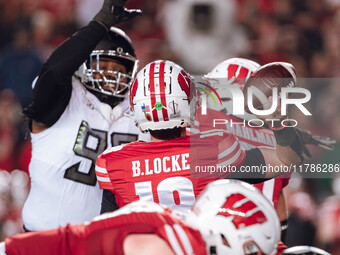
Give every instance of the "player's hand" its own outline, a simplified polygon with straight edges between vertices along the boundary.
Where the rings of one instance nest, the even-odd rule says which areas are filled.
[[[103,6],[102,6],[101,10],[97,13],[93,19],[94,20],[105,26],[106,29],[109,30],[111,26],[112,26],[121,22],[126,21],[142,14],[141,10],[137,9],[128,9],[124,7],[126,0],[104,0]]]
[[[334,145],[336,142],[335,140],[330,138],[331,137],[322,137],[315,135],[314,135],[309,131],[307,130],[297,129],[299,135],[303,144],[304,145],[310,144],[315,145],[327,150],[334,150]],[[309,151],[306,147],[306,146],[303,146],[303,150],[302,151],[307,157],[311,157],[311,153]]]

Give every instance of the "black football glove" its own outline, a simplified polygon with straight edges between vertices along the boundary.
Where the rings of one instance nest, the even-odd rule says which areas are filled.
[[[102,6],[101,10],[97,13],[93,19],[94,20],[104,25],[108,31],[110,27],[121,22],[126,21],[142,14],[141,10],[137,9],[128,9],[124,7],[126,0],[104,0],[103,6]]]
[[[303,144],[302,151],[304,155],[310,158],[311,156],[311,154],[305,145],[310,144],[315,145],[327,150],[334,150],[334,145],[336,142],[335,140],[328,137],[322,137],[315,135],[313,135],[310,131],[306,130],[298,129],[297,127],[297,130]]]

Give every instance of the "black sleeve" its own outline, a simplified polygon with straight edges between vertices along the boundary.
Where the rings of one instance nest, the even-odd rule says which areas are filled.
[[[281,221],[281,241],[284,243],[286,243],[287,238],[288,226],[288,219]]]
[[[52,126],[61,116],[69,102],[72,90],[72,76],[82,63],[85,61],[101,39],[105,36],[106,32],[105,28],[93,20],[86,26],[81,29],[58,47],[44,64],[38,78],[33,91],[33,101],[23,112],[25,116],[32,120],[43,123],[48,126]]]
[[[102,201],[100,214],[106,213],[107,212],[111,212],[116,210],[119,209],[117,204],[116,202],[115,195],[111,192],[107,190],[104,190],[103,192],[103,196]]]
[[[250,184],[255,184],[263,182],[269,179],[265,177],[265,173],[262,171],[241,172],[239,168],[238,171],[235,172],[227,176],[226,179],[237,179],[246,182]],[[258,170],[260,167],[265,165],[265,161],[261,151],[257,148],[255,148],[246,151],[246,158],[242,165],[243,166],[258,166]]]

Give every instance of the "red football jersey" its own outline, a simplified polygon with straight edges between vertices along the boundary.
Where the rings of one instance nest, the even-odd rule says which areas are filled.
[[[276,209],[277,205],[280,193],[283,188],[288,185],[290,178],[289,178],[285,176],[281,176],[283,177],[279,177],[263,182],[258,184],[254,184],[254,186],[260,190],[273,204]]]
[[[211,169],[204,168],[203,164],[211,165],[216,164],[220,166],[232,166],[236,168],[242,164],[245,159],[245,153],[241,148],[239,143],[235,136],[221,132],[209,132],[203,135],[198,135],[182,137],[167,141],[155,142],[134,142],[124,146],[115,147],[105,152],[98,157],[96,164],[96,172],[100,187],[109,190],[115,194],[117,205],[121,207],[128,203],[138,200],[147,200],[156,202],[172,208],[181,209],[190,209],[194,202],[196,197],[204,188],[208,183],[216,179],[220,175],[210,174]],[[222,173],[222,177],[226,177],[230,172],[228,173]],[[194,163],[195,167],[190,168],[190,163]]]
[[[226,113],[207,108],[207,114],[202,115],[199,109],[197,112],[196,119],[197,124],[196,129],[202,132],[202,131],[214,129],[223,129],[233,134],[238,138],[241,143],[252,145],[243,149],[248,149],[253,147],[262,146],[273,148],[275,148],[276,144],[276,140],[272,130],[264,127],[264,123],[255,121],[256,117],[254,115],[254,118],[249,120],[244,120],[234,116],[226,114]]]
[[[213,128],[214,123],[215,124],[215,128],[224,129],[233,134],[238,138],[243,149],[245,150],[261,146],[272,148],[276,148],[276,140],[273,131],[264,127],[252,120],[244,120],[217,110],[207,109],[207,115],[202,115],[198,110],[197,120],[199,124],[197,128],[201,131]],[[290,178],[290,174],[253,185],[264,193],[263,194],[272,202],[276,209],[280,193],[283,188],[288,185]],[[255,115],[253,119],[256,119]]]
[[[158,205],[153,203],[142,203],[138,202],[129,205],[114,212],[101,215],[95,218],[92,222],[76,225],[68,225],[57,229],[33,232],[16,235],[5,240],[7,254],[11,255],[22,254],[33,255],[37,254],[62,255],[74,254],[91,255],[118,255],[123,254],[123,243],[126,236],[130,234],[142,233],[145,234],[156,234],[166,242],[175,254],[187,254],[206,255],[206,251],[205,244],[199,231],[191,227],[175,216],[170,209],[165,209]]]

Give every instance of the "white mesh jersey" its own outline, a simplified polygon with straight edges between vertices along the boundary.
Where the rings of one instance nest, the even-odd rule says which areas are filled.
[[[116,112],[114,121],[107,117],[104,110],[105,105],[98,100],[95,96],[88,92],[78,80],[73,79],[72,84],[73,88],[70,102],[62,115],[54,125],[39,133],[31,134],[32,144],[32,156],[29,168],[31,183],[31,189],[23,210],[23,219],[25,227],[30,230],[38,230],[55,228],[59,226],[63,226],[68,223],[75,224],[89,220],[100,213],[102,195],[102,191],[99,187],[95,173],[95,163],[97,156],[107,148],[139,139],[144,140],[149,139],[135,125],[132,119],[123,115],[128,106],[127,100],[115,107]]]

